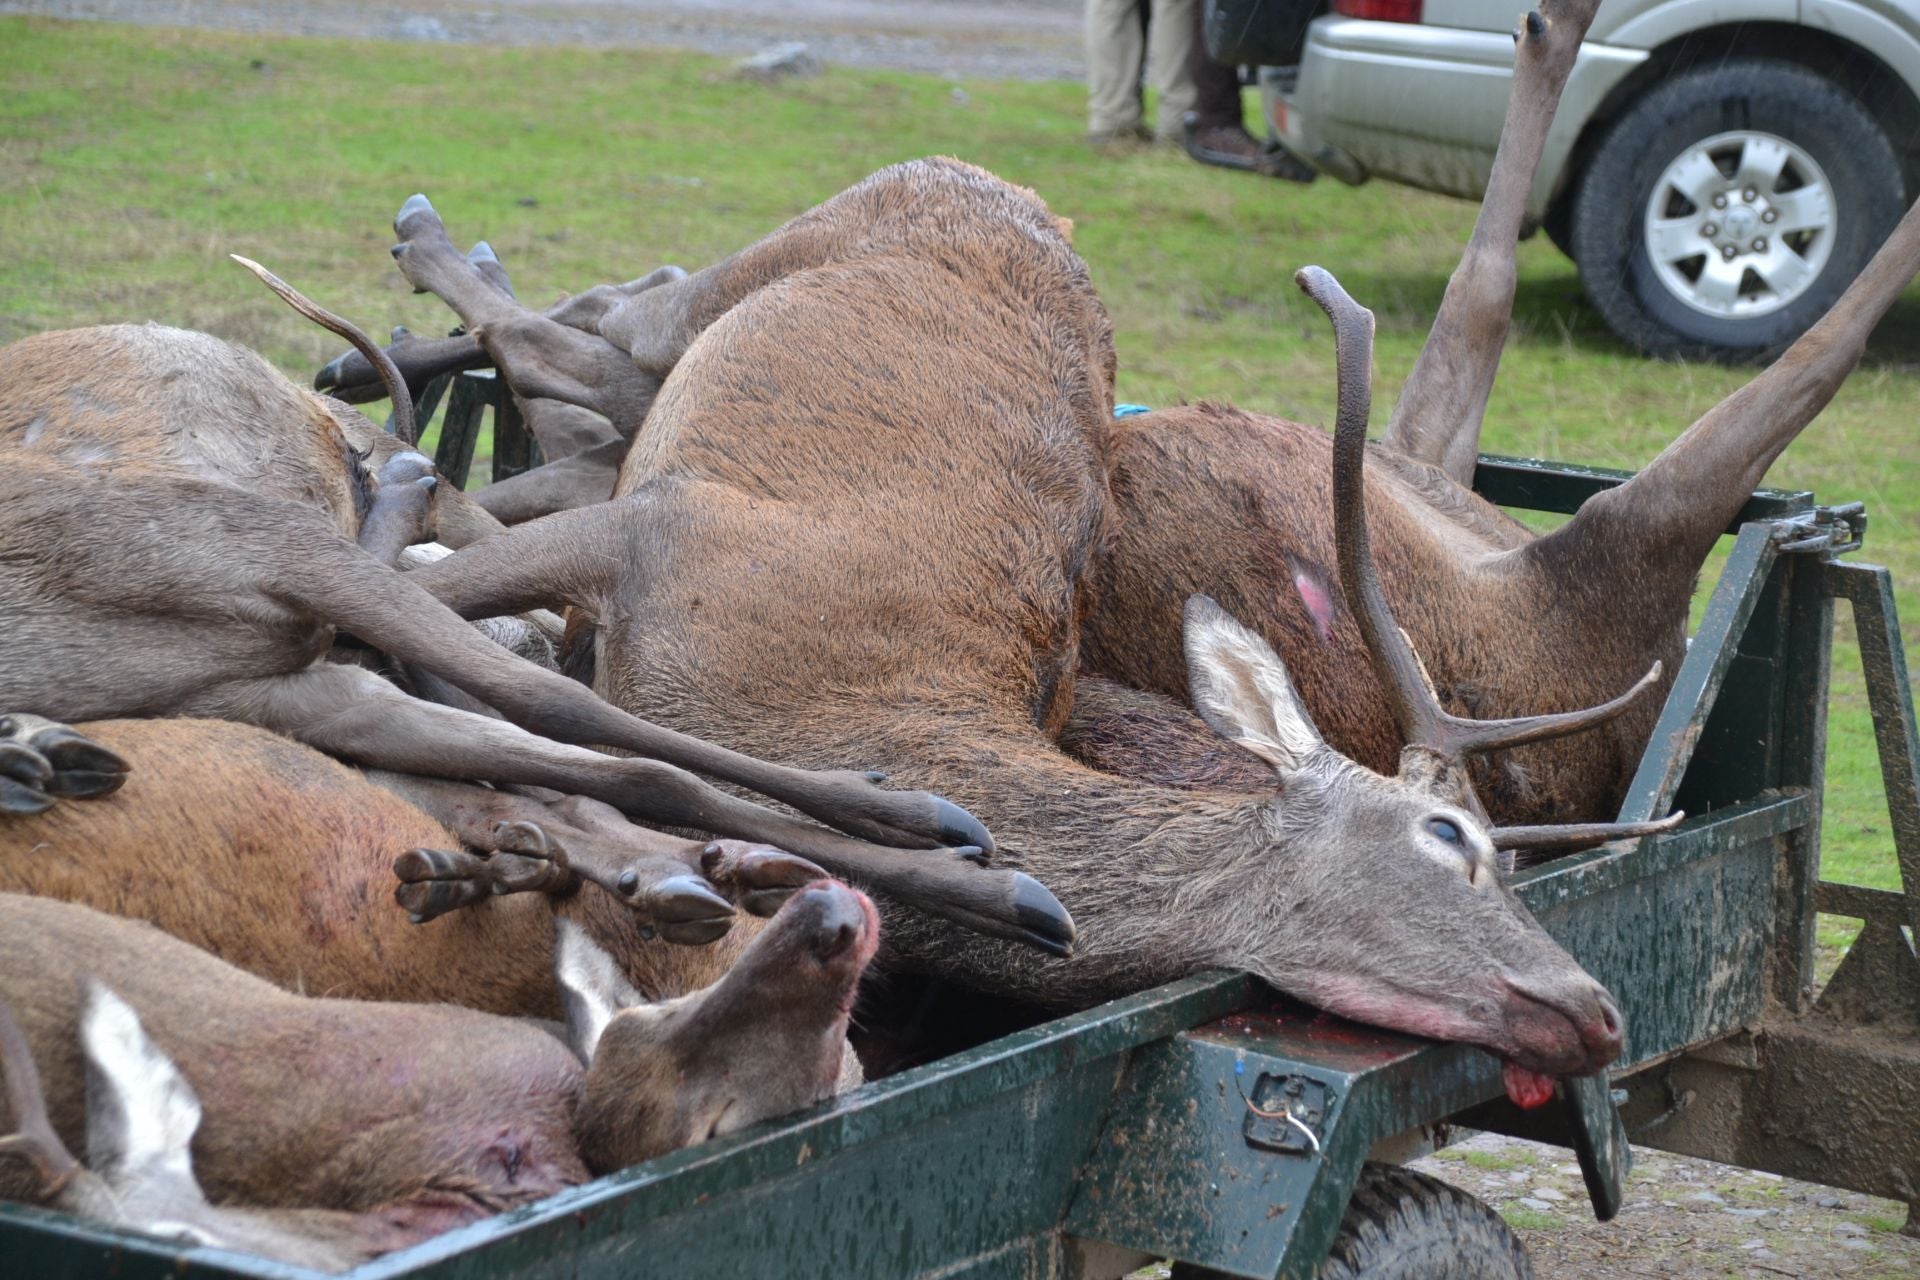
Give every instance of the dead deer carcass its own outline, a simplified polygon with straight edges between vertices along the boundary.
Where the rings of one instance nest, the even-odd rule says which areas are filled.
[[[139,1017],[121,1036],[130,1042],[140,1028],[198,1100],[191,1166],[213,1201],[279,1208],[330,1208],[365,1215],[392,1247],[823,1099],[857,1076],[844,1045],[847,1008],[877,939],[872,907],[860,894],[824,881],[794,896],[718,984],[675,1001],[644,1004],[581,929],[564,927],[552,965],[565,998],[569,1040],[564,1043],[538,1024],[446,1006],[308,998],[287,993],[145,925],[50,900],[0,894],[0,1000],[15,1010],[44,1084],[49,1128],[68,1149],[81,1143],[88,1115],[81,1032],[100,1017],[102,986]],[[0,1197],[44,1199],[47,1168],[20,1168],[0,1148]],[[222,1241],[218,1221],[193,1223],[210,1242],[269,1248],[273,1241],[243,1237]],[[37,1128],[14,1088],[13,1126]],[[192,1198],[158,1220],[186,1218]]]
[[[377,1215],[314,1209],[270,1210],[210,1204],[192,1169],[191,1143],[202,1119],[199,1101],[174,1063],[152,1045],[135,1013],[112,991],[94,982],[87,989],[76,1026],[85,1076],[85,1166],[77,1160],[50,1120],[40,1075],[30,1045],[6,1003],[0,1000],[0,1069],[12,1125],[0,1123],[0,1195],[49,1206],[80,1218],[193,1244],[218,1246],[325,1271],[340,1271],[413,1242],[414,1235]]]
[[[1071,937],[1071,923],[1045,889],[1021,876],[971,866],[991,837],[974,817],[936,795],[880,789],[877,775],[840,770],[806,771],[765,762],[620,713],[568,678],[520,661],[478,635],[387,563],[420,515],[424,458],[394,452],[376,477],[368,473],[341,419],[358,418],[295,388],[254,356],[207,337],[148,325],[45,335],[0,350],[0,650],[0,707],[70,722],[120,715],[199,715],[243,720],[279,730],[362,764],[406,773],[531,785],[594,798],[655,821],[775,844],[937,912],[950,886],[962,900],[961,919],[1010,936],[1027,936],[1039,916],[1056,947]],[[513,723],[412,699],[366,670],[322,661],[338,628],[473,695]],[[688,768],[763,792],[857,835],[846,837],[736,797],[692,776]],[[364,336],[272,281],[287,298],[377,355]],[[404,439],[411,439],[404,394],[389,364]],[[578,743],[635,751],[637,758],[611,759]],[[947,846],[925,858],[882,846]],[[483,513],[468,523],[497,528]]]
[[[1517,31],[1516,67],[1507,120],[1479,219],[1383,440],[1372,448],[1365,491],[1380,550],[1384,590],[1448,707],[1464,715],[1499,717],[1582,706],[1615,692],[1659,660],[1665,668],[1660,695],[1680,665],[1694,583],[1708,552],[1783,449],[1827,403],[1859,359],[1870,331],[1920,268],[1920,209],[1910,213],[1829,315],[1752,382],[1705,415],[1630,482],[1591,498],[1569,524],[1541,538],[1471,492],[1480,428],[1509,326],[1516,282],[1515,249],[1530,185],[1565,78],[1597,2],[1550,0]],[[1215,597],[1283,652],[1307,707],[1335,747],[1377,770],[1389,767],[1411,730],[1368,665],[1353,609],[1338,589],[1327,479],[1334,446],[1322,430],[1207,404],[1118,420],[1112,428],[1113,535],[1096,560],[1083,657],[1090,672],[1181,699],[1189,688],[1179,643],[1185,597],[1198,590]],[[1474,786],[1494,819],[1505,822],[1588,821],[1616,813],[1660,710],[1656,695],[1590,734],[1502,751],[1475,762]],[[1121,738],[1090,722],[1074,732],[1093,743]],[[1124,742],[1100,762],[1130,768]]]
[[[1484,1044],[1531,1072],[1592,1072],[1617,1053],[1622,1034],[1612,1001],[1536,924],[1499,880],[1494,837],[1461,802],[1465,789],[1439,756],[1404,778],[1380,777],[1323,744],[1269,647],[1207,601],[1188,606],[1185,648],[1201,714],[1152,698],[1156,730],[1172,740],[1231,742],[1270,769],[1265,794],[1194,793],[1111,776],[1072,761],[1055,742],[1074,702],[1083,578],[1108,518],[1106,480],[1113,359],[1107,319],[1080,264],[1040,200],[965,164],[923,160],[882,171],[724,263],[625,300],[599,327],[626,340],[640,368],[668,375],[629,457],[614,501],[533,521],[414,572],[417,582],[469,616],[564,601],[598,618],[596,684],[610,699],[691,730],[722,734],[799,761],[829,759],[859,743],[900,775],[949,788],[996,822],[999,862],[1053,877],[1082,924],[1074,955],[1053,962],[998,943],[975,944],[913,912],[889,921],[891,961],[1054,1005],[1079,1005],[1212,966],[1243,967],[1327,1008],[1397,1027]],[[478,281],[422,200],[401,211],[401,269],[459,311]]]
[[[105,801],[58,804],[36,815],[0,819],[0,838],[14,854],[0,859],[0,891],[52,897],[148,921],[238,967],[284,987],[349,998],[447,1002],[504,1015],[558,1017],[560,1006],[549,965],[557,916],[580,922],[650,1000],[682,995],[720,980],[755,932],[736,927],[736,907],[763,917],[823,872],[791,854],[732,841],[695,842],[636,827],[611,808],[575,797],[552,801],[435,779],[354,771],[297,742],[236,722],[185,719],[131,720],[39,727],[12,715],[12,739],[0,738],[0,762],[11,744],[49,745],[55,778],[105,757],[130,768],[125,786]]]

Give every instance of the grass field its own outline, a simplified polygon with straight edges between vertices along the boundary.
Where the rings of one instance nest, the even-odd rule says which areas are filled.
[[[436,301],[411,296],[387,260],[391,216],[409,192],[430,193],[458,239],[489,238],[530,302],[674,261],[693,268],[733,250],[883,164],[920,154],[953,153],[1037,189],[1067,217],[1118,326],[1121,399],[1157,405],[1209,396],[1315,423],[1331,418],[1333,351],[1326,323],[1289,282],[1297,265],[1322,263],[1379,316],[1377,401],[1388,405],[1410,366],[1472,219],[1473,206],[1388,186],[1303,188],[1200,167],[1167,151],[1103,159],[1082,146],[1083,96],[1077,85],[949,81],[925,76],[843,71],[772,87],[744,85],[713,60],[674,54],[301,41],[0,19],[0,340],[90,322],[155,319],[247,342],[302,379],[338,344],[282,307],[224,257],[243,251],[375,332],[397,322],[429,334],[449,323]],[[1574,270],[1542,237],[1523,245],[1515,328],[1482,442],[1489,451],[1638,466],[1747,375],[1714,367],[1650,363],[1620,348],[1582,303]],[[1868,503],[1873,523],[1864,557],[1891,564],[1902,587],[1908,644],[1920,652],[1920,292],[1909,291],[1839,399],[1777,465],[1769,481]],[[1898,885],[1854,645],[1838,645],[1825,841],[1827,876],[1886,888]]]

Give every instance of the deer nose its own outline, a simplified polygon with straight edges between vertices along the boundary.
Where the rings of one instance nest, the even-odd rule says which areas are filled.
[[[1577,1025],[1592,1068],[1596,1070],[1603,1068],[1618,1058],[1624,1047],[1624,1022],[1619,1008],[1607,990],[1595,982],[1592,991],[1592,1010],[1590,1016],[1581,1018]]]
[[[824,882],[805,890],[798,905],[812,916],[811,948],[821,961],[829,961],[856,948],[862,940],[868,923],[866,910],[853,891],[838,883]]]

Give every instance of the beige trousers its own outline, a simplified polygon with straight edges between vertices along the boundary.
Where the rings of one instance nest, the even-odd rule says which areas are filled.
[[[1089,89],[1089,133],[1102,134],[1129,129],[1142,123],[1141,82],[1144,62],[1147,81],[1158,95],[1158,135],[1164,139],[1179,139],[1184,115],[1196,106],[1196,92],[1189,70],[1190,53],[1197,33],[1199,0],[1151,0],[1151,30],[1143,37],[1140,10],[1149,0],[1088,0],[1085,14]]]

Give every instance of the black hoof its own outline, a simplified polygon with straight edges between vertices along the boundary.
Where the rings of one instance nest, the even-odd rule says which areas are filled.
[[[874,785],[879,785],[884,783],[888,776],[885,772],[874,770],[869,770],[862,773],[863,778],[868,782]]]
[[[1060,957],[1070,956],[1076,935],[1074,923],[1066,909],[1044,885],[1024,873],[1014,873],[1015,885],[1013,902],[1016,919],[1022,930],[1025,941],[1039,949]]]
[[[655,886],[650,898],[651,924],[665,940],[680,945],[705,945],[719,939],[731,929],[735,914],[733,905],[695,876],[676,876]]]
[[[321,368],[315,375],[312,385],[315,390],[323,392],[329,391],[341,385],[343,368],[346,362],[359,354],[355,351],[337,357]]]
[[[468,261],[476,263],[490,263],[498,265],[500,261],[488,242],[482,240],[475,243],[467,255]]]
[[[126,760],[66,726],[56,726],[41,730],[31,740],[31,749],[39,753],[51,770],[51,776],[45,781],[44,788],[51,796],[79,799],[95,798],[115,792],[124,782],[130,766]],[[8,771],[1,765],[0,772]]]
[[[20,742],[0,740],[0,778],[10,779],[43,791],[52,780],[53,766],[41,753]]]
[[[30,816],[44,811],[52,805],[54,799],[44,791],[0,774],[0,814],[15,816]]]
[[[954,847],[976,847],[989,855],[995,848],[991,834],[980,821],[964,809],[936,795],[932,800],[934,808],[935,835],[943,844]]]
[[[827,872],[809,860],[776,849],[756,848],[732,854],[716,843],[702,851],[702,869],[711,881],[730,894],[743,910],[757,917],[770,918],[796,892],[829,877]]]

